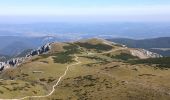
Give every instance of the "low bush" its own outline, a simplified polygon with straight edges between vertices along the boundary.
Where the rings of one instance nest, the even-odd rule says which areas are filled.
[[[132,59],[137,59],[139,58],[130,54],[125,53],[121,53],[118,55],[111,55],[110,57],[114,59],[118,59],[126,61]]]
[[[102,44],[98,44],[94,45],[89,43],[75,43],[81,47],[88,49],[94,49],[98,51],[107,51],[112,49],[113,47],[108,45]]]
[[[70,63],[74,61],[73,58],[74,57],[68,54],[70,53],[64,52],[60,53],[59,53],[54,56],[56,57],[53,57],[55,63],[62,63],[62,64],[66,63]]]
[[[155,64],[157,66],[155,67],[164,68],[170,68],[170,57],[163,57],[161,58],[154,58],[144,59],[132,60],[128,61],[129,63],[134,64],[146,64],[151,65]]]

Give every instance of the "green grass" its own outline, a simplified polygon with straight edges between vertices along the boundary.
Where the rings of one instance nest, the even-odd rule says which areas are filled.
[[[109,62],[107,60],[96,56],[79,56],[82,57],[90,59],[93,59],[98,61]]]
[[[70,43],[69,46],[65,46],[63,47],[66,51],[59,53],[55,54],[55,57],[53,57],[55,63],[59,63],[63,64],[66,63],[70,63],[74,61],[73,58],[75,57],[72,56],[73,54],[80,53],[80,50],[79,50],[77,45],[73,44]]]
[[[110,62],[109,59],[104,58],[99,56],[79,56],[85,58],[86,58],[90,60],[95,60],[95,62],[86,64],[85,65],[90,67],[94,65],[98,65],[96,64],[102,65],[106,64]]]
[[[108,45],[102,44],[98,44],[94,45],[89,43],[75,43],[81,47],[88,49],[94,49],[98,51],[107,51],[112,49],[113,47]]]
[[[158,66],[156,67],[163,68],[170,68],[170,57],[164,57],[162,58],[156,58],[142,59],[127,61],[130,62],[132,64],[149,64],[150,65],[155,64]]]
[[[113,59],[117,59],[125,61],[132,59],[137,59],[139,58],[130,54],[125,53],[121,53],[118,55],[111,55],[107,54],[107,56],[111,57]]]
[[[82,51],[79,50],[79,46],[78,45],[69,43],[69,45],[67,46],[62,47],[66,50],[68,50],[66,51],[70,53],[69,54],[81,53],[80,52]]]
[[[71,56],[66,52],[61,52],[63,53],[59,53],[54,56],[56,57],[53,57],[53,59],[55,63],[59,63],[63,64],[66,63],[70,63],[74,61],[73,58],[73,56]]]
[[[164,99],[169,100],[169,95],[165,94],[163,90],[168,93],[170,92],[166,89],[170,86],[168,76],[170,75],[169,70],[162,70],[158,69],[156,70],[152,67],[146,66],[146,64],[136,65],[131,64],[126,62],[134,61],[134,64],[142,63],[137,61],[142,61],[137,58],[133,56],[128,52],[121,53],[123,51],[114,52],[114,51],[108,54],[98,53],[100,54],[89,55],[86,53],[87,51],[81,52],[81,49],[79,49],[79,46],[69,43],[69,45],[63,47],[64,50],[61,52],[56,52],[52,54],[44,54],[34,59],[34,62],[25,63],[20,67],[10,70],[8,69],[6,73],[0,75],[3,79],[8,79],[10,80],[4,80],[0,81],[0,98],[20,98],[29,95],[46,95],[52,90],[52,86],[56,83],[60,76],[62,76],[70,62],[74,62],[73,55],[78,53],[79,59],[77,59],[83,63],[70,67],[65,77],[63,77],[58,86],[56,91],[50,96],[46,98],[28,98],[34,100],[40,99],[43,100],[98,100],[103,99],[101,100],[106,100],[114,98],[116,100],[121,100],[132,99],[136,100],[140,99],[147,100],[155,99],[160,100]],[[170,65],[170,61],[166,58],[162,58],[162,61],[160,60],[151,61],[151,64],[161,62],[164,64]],[[41,71],[43,73],[37,73]],[[10,79],[13,79],[12,82]],[[152,85],[152,87],[149,86]]]
[[[54,56],[53,59],[55,63],[62,63],[60,64],[70,63],[74,61],[73,58],[75,58],[71,55],[76,54],[80,54],[81,50],[79,49],[77,45],[69,43],[69,45],[68,46],[64,46],[62,47],[66,50],[65,51],[57,53],[49,54],[44,54],[40,56],[43,58],[47,58],[51,56]],[[34,60],[40,60],[38,58]]]

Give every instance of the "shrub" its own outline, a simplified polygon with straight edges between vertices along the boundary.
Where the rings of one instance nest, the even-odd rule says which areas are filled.
[[[0,90],[0,94],[3,94],[5,92],[1,91]]]
[[[118,55],[112,55],[111,58],[116,59],[118,59],[126,61],[131,59],[135,59],[139,58],[130,54],[124,53],[122,53]]]
[[[44,78],[38,80],[42,81],[46,81],[46,79]]]
[[[90,59],[93,59],[98,61],[109,62],[107,60],[96,56],[79,56],[82,57]]]
[[[80,51],[77,45],[75,44],[68,43],[70,44],[67,46],[62,47],[66,50],[67,50],[67,53],[71,54],[80,53]]]
[[[170,68],[170,57],[164,57],[160,58],[156,58],[142,59],[128,61],[129,63],[134,64],[146,64],[153,65],[153,64],[157,65],[158,68]]]
[[[54,57],[53,58],[54,62],[57,63],[62,63],[62,64],[66,63],[70,63],[74,61],[73,58],[74,57],[70,55],[77,53],[80,53],[80,51],[77,45],[73,44],[70,44],[67,46],[62,47],[67,51],[65,51],[57,53],[49,54],[45,54],[41,55],[41,57],[46,58],[48,58],[50,56],[56,56]]]
[[[54,56],[56,57],[53,57],[55,63],[63,63],[61,64],[73,62],[75,60],[71,60],[74,58],[71,56],[66,52],[61,52],[63,53],[59,53]]]

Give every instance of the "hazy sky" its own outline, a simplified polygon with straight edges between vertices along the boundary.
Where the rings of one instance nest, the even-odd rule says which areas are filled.
[[[0,0],[0,23],[7,22],[18,22],[16,21],[25,22],[47,21],[95,21],[99,22],[112,21],[170,21],[170,0]]]

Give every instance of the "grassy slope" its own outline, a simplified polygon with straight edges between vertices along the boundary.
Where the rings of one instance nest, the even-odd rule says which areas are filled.
[[[97,100],[101,99],[104,100],[112,100],[113,98],[116,100],[128,100],[126,99],[133,100],[151,100],[151,99],[155,100],[159,100],[163,99],[166,100],[170,99],[170,96],[167,95],[170,89],[169,87],[170,85],[169,80],[170,70],[165,70],[155,69],[152,67],[145,65],[131,65],[126,63],[118,62],[114,62],[103,65],[100,64],[98,60],[92,60],[83,57],[79,59],[83,62],[81,65],[75,66],[72,67],[69,72],[65,78],[57,88],[57,90],[52,96],[48,98],[44,98],[44,100],[48,99],[48,100],[56,98],[58,99],[65,100]],[[85,65],[90,63],[96,63],[96,64],[90,67]]]
[[[33,58],[33,61],[27,62],[19,67],[14,69],[8,70],[6,72],[2,73],[0,77],[7,80],[0,81],[1,85],[7,87],[7,88],[0,87],[0,98],[17,98],[22,97],[28,95],[42,95],[46,94],[51,90],[52,86],[56,81],[63,73],[67,65],[75,62],[63,63],[63,59],[61,59],[56,63],[54,57],[58,57],[58,55],[64,52],[69,54],[63,57],[72,56],[75,52],[79,56],[79,60],[83,63],[79,64],[81,65],[71,66],[66,76],[60,83],[56,88],[56,90],[52,96],[46,98],[34,99],[37,100],[82,100],[100,100],[98,99],[107,100],[152,100],[150,99],[157,100],[170,100],[170,95],[167,94],[170,92],[170,69],[166,70],[156,69],[148,65],[140,64],[136,64],[132,65],[123,61],[128,59],[129,55],[128,51],[116,51],[106,54],[88,55],[87,52],[91,51],[91,49],[85,47],[79,48],[75,45],[69,44],[70,45],[63,48],[65,51],[54,53],[42,56]],[[24,85],[25,89],[19,90],[15,90],[15,87],[23,87]],[[126,54],[126,59],[122,59],[122,56],[116,56],[121,54]],[[130,56],[130,59],[137,59],[134,57]],[[101,52],[106,50],[102,48]],[[99,52],[95,50],[92,50],[94,52]],[[77,52],[77,49],[82,52]],[[12,79],[15,81],[8,81]],[[6,89],[8,88],[9,88],[13,90]],[[89,47],[94,47],[93,45]],[[37,73],[33,73],[36,71]]]

